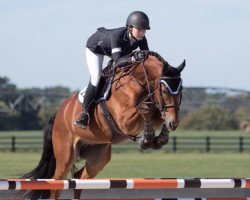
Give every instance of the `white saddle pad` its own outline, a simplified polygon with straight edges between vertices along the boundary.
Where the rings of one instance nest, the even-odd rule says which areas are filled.
[[[78,94],[78,99],[81,104],[82,104],[84,99],[86,88],[86,86],[84,89],[80,90],[80,92]]]

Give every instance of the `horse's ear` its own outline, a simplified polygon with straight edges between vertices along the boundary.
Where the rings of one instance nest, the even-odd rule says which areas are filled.
[[[170,65],[169,66],[168,62],[165,62],[163,69],[163,74],[166,75]]]
[[[177,69],[180,73],[184,68],[186,64],[185,58],[184,60],[177,68]]]

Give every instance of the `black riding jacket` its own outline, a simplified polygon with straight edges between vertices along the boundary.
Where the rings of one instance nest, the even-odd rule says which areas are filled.
[[[140,50],[149,50],[146,37],[139,41],[137,40],[133,42],[130,42],[128,29],[125,27],[118,28],[114,29],[107,29],[103,27],[99,28],[98,28],[96,32],[88,39],[86,46],[88,48],[93,52],[96,53],[109,56],[110,57],[115,61],[117,62],[121,57],[126,55],[132,53],[132,51],[138,48],[139,46]]]

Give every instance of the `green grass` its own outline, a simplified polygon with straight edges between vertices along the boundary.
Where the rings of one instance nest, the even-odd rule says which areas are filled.
[[[216,137],[216,136],[220,137],[243,136],[250,136],[250,134],[240,131],[231,131],[233,130],[225,131],[216,131],[204,130],[200,131],[194,130],[182,130],[180,129],[170,133],[172,137],[173,136],[182,136],[189,137],[202,136],[200,137],[209,136]],[[41,136],[41,137],[43,136],[43,132],[40,130],[33,130],[29,131],[0,131],[0,136]]]
[[[141,153],[137,151],[133,151],[124,153],[113,153],[111,161],[98,176],[102,178],[115,177],[250,177],[250,155],[246,153],[241,154],[239,153],[218,153],[220,154],[212,153],[208,154],[202,153],[166,153],[164,149],[159,151],[154,151]],[[6,152],[0,152],[0,178],[14,177],[18,177],[19,175],[29,171],[35,167],[40,159],[41,153],[27,152],[18,152],[14,153]],[[177,136],[184,137],[182,136],[189,137],[199,136],[201,137],[210,136],[217,137],[250,136],[250,135],[239,131],[187,131],[179,130],[170,134],[170,137]],[[35,136],[42,137],[42,131],[1,131],[0,136]],[[137,144],[131,144],[136,150],[137,148]],[[118,147],[122,147],[125,145],[115,145]],[[82,166],[82,161],[77,165]]]
[[[250,177],[250,172],[249,170],[250,166],[250,156],[246,154],[196,154],[192,153],[188,154],[168,154],[160,152],[156,152],[152,153],[137,153],[117,154],[113,154],[112,160],[102,173],[100,173],[100,177],[232,177]]]
[[[233,153],[233,154],[226,153],[220,154],[205,154],[187,153],[167,154],[161,151],[156,152],[144,153],[135,152],[117,153],[112,154],[112,159],[104,169],[98,176],[100,178],[109,178],[148,177],[181,177],[183,178],[190,177],[250,177],[250,155],[246,154]],[[16,177],[34,168],[40,159],[40,153],[33,153],[0,153],[0,178],[5,178]],[[82,166],[84,162],[80,162],[77,166]]]
[[[198,130],[200,131],[194,130],[178,130],[175,132],[171,132],[171,134],[177,136],[194,137],[198,136],[201,137],[205,137],[209,136],[214,137],[233,137],[238,136],[236,137],[243,136],[250,136],[250,134],[248,133],[243,132],[238,130],[224,130],[220,131],[208,130]]]
[[[15,136],[19,136],[19,137],[23,136],[27,137],[25,136],[32,136],[30,135],[35,136],[42,137],[43,135],[42,131],[40,130],[33,130],[29,131],[25,130],[27,131],[0,131],[0,136],[10,136],[10,137]]]
[[[3,152],[5,153],[0,153],[0,178],[13,177],[18,177],[23,174],[34,168],[36,164],[37,164],[40,158],[40,153],[17,153]]]

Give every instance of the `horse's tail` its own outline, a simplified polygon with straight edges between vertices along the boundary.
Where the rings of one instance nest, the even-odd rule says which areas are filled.
[[[21,177],[21,178],[28,179],[49,179],[53,177],[55,170],[56,166],[56,162],[53,149],[52,142],[52,132],[55,119],[56,115],[56,111],[50,118],[47,123],[44,129],[44,139],[43,150],[40,161],[39,162],[36,168]],[[48,199],[50,195],[50,191],[48,190],[32,190],[28,192],[20,192],[19,198],[21,196],[23,196],[29,199]]]

